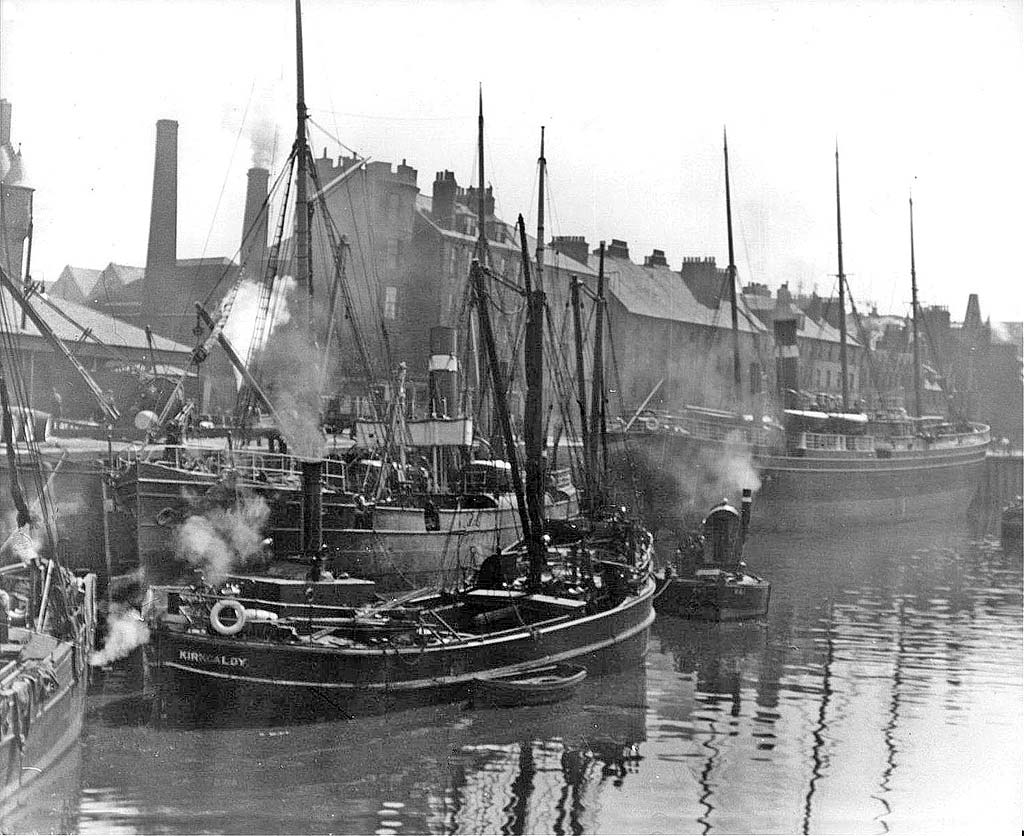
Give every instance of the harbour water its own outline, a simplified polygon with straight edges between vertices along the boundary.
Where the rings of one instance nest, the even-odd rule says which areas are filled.
[[[573,700],[549,707],[478,710],[459,705],[424,708],[371,718],[275,727],[247,726],[244,717],[226,718],[232,727],[161,728],[151,724],[134,685],[123,674],[111,674],[93,690],[84,741],[35,809],[6,812],[1,829],[102,833],[836,833],[920,833],[1015,832],[1021,826],[1024,771],[1022,759],[1022,559],[964,527],[908,527],[819,538],[767,536],[748,544],[748,566],[774,582],[770,615],[763,623],[714,625],[658,618],[643,667],[588,681]]]

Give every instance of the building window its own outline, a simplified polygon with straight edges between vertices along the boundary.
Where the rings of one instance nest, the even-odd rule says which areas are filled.
[[[832,373],[830,369],[826,374],[826,390],[831,390],[832,386]]]
[[[385,286],[384,314],[384,318],[392,320],[396,319],[397,313],[397,288],[393,286]]]
[[[386,264],[388,268],[393,269],[400,268],[402,251],[401,241],[397,239],[387,239],[387,249]]]

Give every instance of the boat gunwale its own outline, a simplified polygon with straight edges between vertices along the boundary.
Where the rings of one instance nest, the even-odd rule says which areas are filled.
[[[617,612],[623,613],[654,595],[656,583],[653,577],[648,577],[643,588],[635,596],[630,596],[615,607],[575,618],[570,615],[562,615],[532,625],[520,626],[497,632],[491,632],[484,636],[473,636],[434,645],[378,648],[364,647],[324,647],[302,642],[290,644],[233,637],[211,637],[205,634],[191,633],[176,633],[172,634],[185,636],[190,640],[213,644],[226,641],[238,646],[254,646],[276,652],[285,649],[328,655],[374,656],[419,656],[423,654],[445,652],[458,648],[475,648],[492,644],[501,644],[509,641],[546,634],[570,625],[585,624],[601,617],[608,617]]]
[[[158,659],[157,666],[185,672],[191,674],[246,684],[340,690],[355,692],[364,691],[373,692],[412,691],[435,687],[444,687],[470,683],[480,676],[480,671],[402,681],[364,682],[307,682],[299,680],[277,680],[266,677],[253,677],[230,674]],[[490,670],[495,675],[510,675],[545,664],[558,663],[594,653],[624,642],[648,629],[655,620],[655,612],[653,606],[645,619],[640,623],[612,637],[584,646]],[[352,648],[319,649],[301,646],[302,650],[323,651],[346,655],[360,649]],[[370,652],[384,658],[396,652],[383,649]],[[437,649],[449,649],[456,645],[448,645]],[[637,604],[643,599],[637,599],[632,603]],[[206,637],[194,637],[208,641]]]

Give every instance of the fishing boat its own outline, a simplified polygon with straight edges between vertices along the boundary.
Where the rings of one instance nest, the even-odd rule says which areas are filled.
[[[540,258],[535,289],[524,257],[525,295],[528,307],[526,333],[525,486],[522,477],[489,317],[486,270],[474,259],[470,272],[524,540],[483,559],[473,582],[457,590],[424,591],[396,603],[359,603],[341,597],[373,586],[330,574],[331,550],[322,533],[322,462],[315,459],[302,463],[303,551],[295,560],[274,560],[262,571],[193,584],[153,586],[146,612],[152,635],[143,652],[159,706],[170,715],[179,709],[207,712],[220,708],[250,716],[259,710],[343,713],[384,710],[412,702],[466,698],[479,678],[513,675],[548,665],[572,663],[597,673],[643,655],[653,617],[652,536],[623,514],[595,515],[576,529],[577,536],[544,539],[542,436],[544,294]],[[296,28],[301,68],[301,16],[296,2]],[[542,138],[540,203],[543,207],[544,159]],[[519,230],[525,254],[526,228],[520,216]],[[298,144],[304,142],[304,126],[300,118]]]
[[[676,549],[675,560],[660,573],[654,608],[660,614],[713,621],[728,621],[758,618],[767,614],[771,595],[771,583],[746,571],[742,556],[750,520],[751,490],[744,489],[741,512],[724,500],[713,508],[704,519],[699,533],[691,536]]]
[[[839,307],[839,350],[842,397],[812,394],[799,389],[798,318],[773,319],[777,388],[775,408],[723,410],[689,406],[671,411],[639,409],[618,424],[617,441],[659,466],[674,471],[696,466],[708,458],[743,461],[761,477],[751,526],[764,530],[818,530],[838,526],[876,525],[915,520],[937,520],[965,514],[979,484],[990,439],[988,426],[954,417],[926,416],[922,408],[919,312],[913,242],[913,205],[911,200],[911,278],[912,282],[915,417],[898,405],[872,411],[863,409],[851,399],[847,358],[846,299],[849,287],[844,273],[839,182],[839,155],[835,152]],[[736,279],[729,184],[728,149],[725,144],[726,202],[729,238],[729,280],[732,315],[733,382],[736,404],[743,403],[737,330]]]
[[[587,669],[578,665],[558,664],[529,669],[513,674],[480,676],[474,682],[473,704],[499,707],[510,707],[545,704],[562,701],[574,695],[587,677]]]
[[[43,477],[42,454],[32,442],[16,446],[14,436],[15,416],[23,420],[28,413],[16,345],[7,344],[0,362],[0,408],[10,498],[16,510],[15,524],[0,547],[0,820],[30,796],[32,790],[78,739],[84,719],[88,663],[96,621],[96,577],[89,572],[78,578],[63,565],[68,556],[58,538],[50,482]],[[0,310],[5,321],[14,313],[3,299]],[[21,482],[27,474],[34,476],[27,492]]]

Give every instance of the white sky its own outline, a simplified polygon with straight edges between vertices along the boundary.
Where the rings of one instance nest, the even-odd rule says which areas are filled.
[[[981,293],[982,314],[996,321],[1024,319],[1018,246],[1024,226],[1024,57],[1021,2],[643,2],[407,0],[304,0],[307,98],[312,118],[361,154],[418,168],[420,189],[429,194],[435,171],[452,168],[463,186],[475,179],[476,84],[484,83],[488,172],[503,218],[534,217],[539,125],[546,124],[551,197],[547,233],[628,240],[634,261],[661,247],[676,268],[683,255],[726,255],[721,133],[728,125],[737,255],[741,280],[833,292],[836,271],[833,149],[838,137],[842,171],[844,262],[857,306],[904,314],[909,306],[908,189],[914,189],[917,269],[922,304],[944,304],[961,320],[970,291]],[[53,280],[66,263],[101,268],[111,261],[142,265],[146,254],[156,119],[175,118],[179,127],[179,257],[234,254],[239,242],[246,170],[253,160],[248,135],[268,120],[280,127],[277,163],[286,155],[294,130],[294,40],[291,0],[3,0],[2,94],[14,103],[13,141],[22,145],[31,184],[36,188],[34,276]],[[312,127],[314,152],[340,153],[334,142]]]

